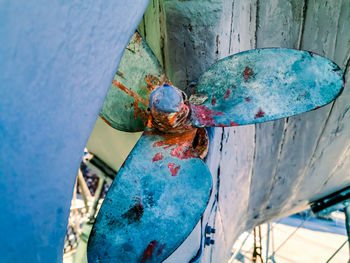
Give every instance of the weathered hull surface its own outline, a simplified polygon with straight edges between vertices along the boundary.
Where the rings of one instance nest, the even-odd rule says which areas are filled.
[[[67,2],[55,1],[0,1],[0,66],[1,70],[0,77],[0,173],[1,177],[0,190],[0,231],[2,235],[0,242],[1,262],[62,262],[63,245],[75,179],[85,144],[92,129],[106,94],[117,68],[124,49],[141,18],[147,5],[148,0],[124,1],[71,1]]]

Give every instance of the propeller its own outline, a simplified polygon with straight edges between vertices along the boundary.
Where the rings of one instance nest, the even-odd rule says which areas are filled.
[[[88,261],[93,262],[160,262],[169,256],[185,239],[189,235],[200,219],[208,203],[212,186],[211,174],[202,159],[206,153],[208,145],[206,134],[202,127],[223,127],[250,124],[273,120],[316,109],[334,100],[343,90],[343,74],[337,65],[327,59],[310,52],[287,49],[263,49],[246,51],[220,60],[201,76],[193,93],[188,99],[185,93],[173,86],[167,78],[152,51],[136,32],[126,49],[120,65],[100,114],[103,119],[114,128],[129,132],[145,131],[119,171],[101,207],[90,235],[88,246]]]

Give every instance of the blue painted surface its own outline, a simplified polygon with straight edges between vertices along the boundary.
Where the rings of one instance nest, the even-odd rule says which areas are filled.
[[[94,124],[108,88],[117,69],[123,50],[134,31],[147,5],[148,0],[122,1],[0,1],[0,140],[1,144],[0,157],[0,230],[2,237],[0,241],[1,262],[62,262],[63,245],[74,181],[86,141]]]
[[[309,52],[289,49],[260,49],[239,53],[221,60],[215,64],[205,73],[201,77],[196,88],[196,93],[204,93],[210,96],[202,105],[192,105],[192,117],[194,125],[198,127],[207,126],[233,126],[264,122],[294,115],[319,108],[335,99],[343,89],[343,73],[337,65],[325,58]]]
[[[88,259],[92,262],[160,262],[167,257],[183,242],[193,229],[200,219],[209,199],[212,183],[210,172],[205,163],[196,156],[191,146],[196,129],[184,133],[164,134],[157,132],[147,132],[142,136],[118,173],[102,205],[90,236],[88,247]]]
[[[166,113],[171,113],[178,112],[180,107],[179,105],[183,103],[182,94],[180,93],[175,89],[171,86],[170,86],[166,84],[159,87],[153,92],[151,94],[149,99],[150,103],[150,107],[154,106],[157,110]]]

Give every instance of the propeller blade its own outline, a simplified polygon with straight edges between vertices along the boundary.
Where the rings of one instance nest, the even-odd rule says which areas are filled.
[[[197,127],[212,126],[234,126],[264,122],[294,115],[319,108],[335,99],[343,89],[343,73],[337,65],[329,60],[313,53],[304,51],[274,48],[270,49],[251,50],[233,55],[219,61],[200,77],[195,94],[190,97],[192,114],[191,115],[193,125]]]
[[[148,45],[141,37],[138,33],[135,33],[125,50],[120,64],[107,95],[101,110],[100,115],[105,122],[116,129],[129,132],[143,131],[148,118],[147,105],[148,107],[148,96],[154,87],[163,83],[166,81],[166,77],[160,64]]]
[[[160,262],[169,256],[187,237],[199,221],[207,205],[210,195],[212,184],[212,178],[207,166],[197,155],[192,148],[192,142],[197,130],[195,129],[181,133],[165,134],[155,131],[144,133],[132,151],[119,171],[102,205],[91,233],[88,245],[88,262]]]

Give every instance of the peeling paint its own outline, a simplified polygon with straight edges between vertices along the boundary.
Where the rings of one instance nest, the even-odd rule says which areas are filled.
[[[159,243],[155,240],[154,240],[150,242],[144,252],[142,258],[141,263],[145,263],[150,259],[152,259],[153,254],[158,244]]]
[[[153,157],[152,162],[154,162],[159,161],[163,159],[165,157],[161,154],[163,153],[158,153]]]
[[[251,68],[247,67],[244,69],[243,76],[244,80],[247,81],[252,77],[254,73],[253,72]]]
[[[171,174],[172,176],[176,176],[178,174],[180,167],[180,165],[175,167],[175,163],[169,163],[168,166],[169,170],[170,168]]]
[[[260,118],[264,117],[265,113],[261,110],[263,109],[259,109],[259,111],[255,114],[255,118]]]

